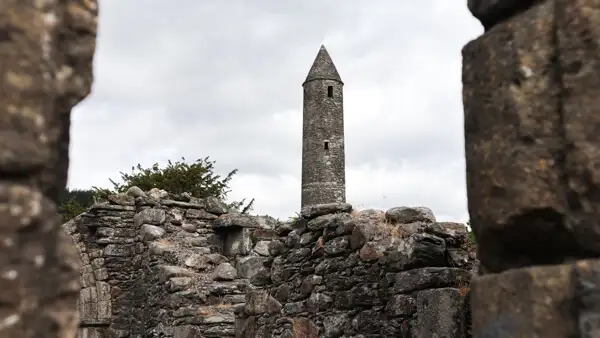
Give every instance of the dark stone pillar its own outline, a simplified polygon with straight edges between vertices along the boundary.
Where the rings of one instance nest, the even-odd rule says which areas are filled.
[[[566,259],[600,257],[600,124],[598,99],[600,91],[600,54],[596,43],[600,36],[595,28],[600,18],[592,13],[600,9],[600,0],[547,0],[495,26],[483,35],[465,46],[463,50],[463,95],[465,111],[465,126],[468,197],[471,223],[479,244],[479,258],[487,271],[498,272],[512,268],[544,264],[560,264]]]
[[[486,28],[485,33],[463,48],[463,96],[465,115],[465,140],[469,209],[472,227],[478,243],[478,255],[484,270],[490,274],[476,278],[472,283],[473,337],[594,337],[600,334],[599,286],[600,228],[600,105],[600,57],[599,48],[600,0],[503,1],[471,0],[468,7]]]
[[[67,235],[61,231],[55,204],[59,193],[65,186],[67,177],[69,118],[71,108],[89,94],[92,81],[92,60],[95,47],[97,7],[96,1],[36,1],[6,0],[0,2],[0,145],[0,276],[0,337],[74,337],[77,330],[76,301],[79,290],[78,275],[78,255]]]

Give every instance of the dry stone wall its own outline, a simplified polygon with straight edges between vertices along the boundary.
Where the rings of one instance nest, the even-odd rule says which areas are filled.
[[[62,226],[76,242],[83,262],[79,308],[83,328],[80,337],[93,338],[120,337],[170,337],[179,338],[202,337],[235,337],[235,309],[244,303],[250,277],[262,267],[268,253],[268,246],[277,224],[276,219],[230,212],[224,205],[214,198],[200,200],[187,195],[174,195],[155,189],[146,193],[134,187],[125,194],[110,196],[108,202],[95,205],[88,211]]]
[[[282,223],[268,216],[253,216],[230,211],[215,198],[198,199],[185,194],[175,195],[156,189],[146,192],[134,187],[124,194],[114,195],[62,226],[77,244],[82,261],[79,309],[82,327],[79,338],[200,337],[362,337],[466,337],[468,313],[465,298],[476,261],[467,237],[466,227],[462,224],[437,222],[430,209],[401,207],[384,212],[375,210],[353,211],[349,204],[329,204],[304,208],[298,221]]]
[[[467,229],[463,224],[436,222],[434,215],[428,208],[398,207],[384,212],[376,210],[353,211],[350,204],[327,204],[305,208],[300,219],[286,227],[278,229],[279,238],[270,242],[269,251],[272,257],[251,280],[255,287],[248,292],[243,312],[239,313],[238,336],[247,338],[270,337],[414,337],[466,337],[468,333],[468,305],[465,301],[470,280],[477,262],[468,239]]]

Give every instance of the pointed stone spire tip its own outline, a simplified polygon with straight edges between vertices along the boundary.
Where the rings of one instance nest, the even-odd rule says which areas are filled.
[[[338,82],[343,83],[339,74],[324,44],[321,44],[319,51],[308,74],[304,83],[314,80],[320,79],[323,80],[333,80]]]

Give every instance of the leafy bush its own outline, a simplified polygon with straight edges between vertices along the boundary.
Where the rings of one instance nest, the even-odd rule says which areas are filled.
[[[472,231],[468,233],[468,239],[471,244],[476,244],[476,240],[475,235]]]
[[[212,196],[224,202],[229,192],[229,183],[238,170],[234,169],[224,177],[214,173],[214,162],[207,157],[196,161],[191,164],[186,163],[183,157],[179,162],[168,161],[166,167],[162,168],[156,163],[149,168],[144,168],[139,164],[131,168],[131,173],[120,173],[123,183],[118,183],[110,179],[114,189],[106,189],[93,187],[96,199],[104,200],[110,194],[126,192],[131,186],[136,186],[145,191],[155,188],[162,189],[170,193],[176,194],[189,193],[192,197],[203,198]],[[230,208],[246,213],[252,210],[254,198],[247,203],[245,198],[244,200],[227,203]]]
[[[67,222],[76,216],[86,211],[94,202],[94,190],[85,190],[75,189],[73,190],[65,189],[59,198],[58,210],[61,215],[63,222]]]

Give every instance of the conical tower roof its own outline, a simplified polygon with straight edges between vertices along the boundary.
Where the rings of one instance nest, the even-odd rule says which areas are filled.
[[[324,45],[321,45],[320,49],[306,78],[305,83],[314,80],[318,79],[323,80],[334,80],[343,83],[339,74],[331,58]]]

